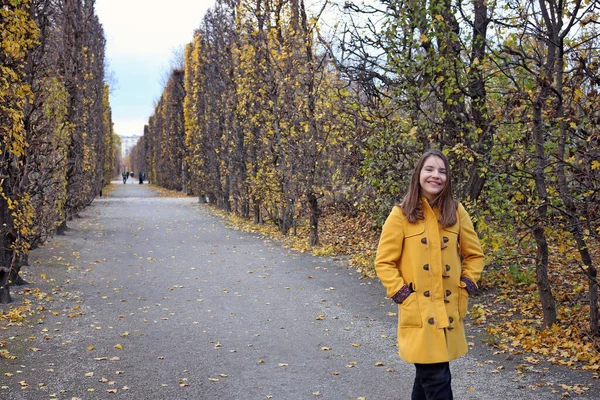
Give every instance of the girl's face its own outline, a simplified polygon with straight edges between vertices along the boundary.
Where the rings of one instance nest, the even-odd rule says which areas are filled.
[[[439,157],[435,156],[431,156],[426,159],[420,172],[420,180],[421,194],[427,198],[429,202],[432,202],[442,191],[445,187],[447,182],[447,172],[443,160]]]

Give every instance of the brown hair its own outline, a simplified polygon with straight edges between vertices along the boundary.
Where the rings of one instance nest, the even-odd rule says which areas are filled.
[[[399,207],[401,208],[408,222],[413,223],[424,219],[421,198],[420,173],[427,158],[434,156],[443,160],[447,176],[446,185],[442,191],[431,205],[437,205],[440,211],[440,217],[439,222],[445,227],[453,225],[457,222],[456,211],[458,207],[458,203],[454,198],[452,190],[450,166],[447,158],[439,149],[430,149],[423,154],[418,161],[413,172],[408,191]]]

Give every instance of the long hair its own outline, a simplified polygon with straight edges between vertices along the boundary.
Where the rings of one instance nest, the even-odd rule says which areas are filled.
[[[399,207],[401,208],[408,222],[415,223],[419,220],[423,220],[424,216],[421,201],[421,195],[420,174],[424,164],[428,158],[434,156],[442,159],[446,170],[446,184],[442,191],[432,203],[432,206],[437,205],[440,211],[440,217],[439,221],[443,227],[447,227],[453,225],[457,222],[456,211],[458,207],[458,203],[454,198],[452,187],[452,179],[449,162],[446,156],[439,149],[430,149],[423,154],[418,161],[413,172],[408,191]]]

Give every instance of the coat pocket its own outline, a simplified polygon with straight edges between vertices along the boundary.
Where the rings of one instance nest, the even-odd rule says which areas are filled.
[[[469,296],[468,292],[465,288],[461,286],[459,289],[458,304],[459,317],[461,320],[466,318],[468,310],[468,306]],[[463,284],[462,281],[461,284]]]
[[[399,327],[422,327],[422,322],[421,315],[418,303],[417,295],[415,293],[411,293],[399,306]]]

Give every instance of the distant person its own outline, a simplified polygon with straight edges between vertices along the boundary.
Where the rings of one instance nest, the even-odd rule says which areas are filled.
[[[143,184],[143,178],[144,176],[141,171],[138,173],[139,183],[139,184]]]
[[[477,291],[477,283],[484,267],[484,256],[476,233],[470,218],[463,206],[455,200],[452,192],[449,162],[442,152],[434,149],[428,151],[421,156],[412,175],[408,191],[401,203],[394,206],[383,227],[378,247],[375,263],[376,271],[390,298],[398,305],[398,345],[400,357],[407,362],[414,363],[416,370],[411,400],[453,400],[449,362],[467,353],[468,349],[465,333],[464,319],[466,315],[469,296]]]
[[[125,185],[128,177],[128,172],[122,172],[123,185],[124,183]]]

